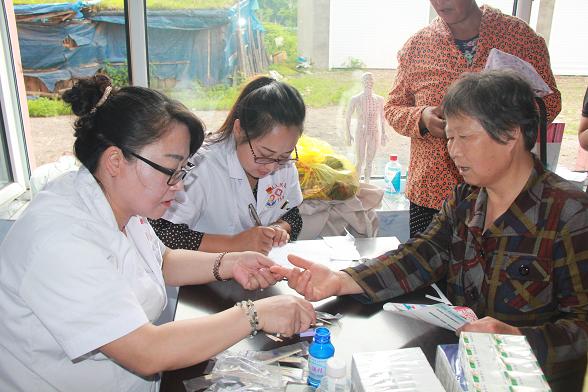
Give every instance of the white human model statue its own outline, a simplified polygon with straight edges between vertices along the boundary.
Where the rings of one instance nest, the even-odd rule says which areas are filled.
[[[371,176],[373,162],[379,142],[384,146],[386,142],[385,130],[384,105],[384,98],[373,93],[373,75],[365,72],[362,76],[363,92],[352,97],[350,101],[346,116],[346,139],[349,146],[354,140],[351,131],[351,118],[353,113],[357,111],[357,126],[355,134],[356,152],[356,169],[359,176],[364,171],[364,181],[368,183]]]

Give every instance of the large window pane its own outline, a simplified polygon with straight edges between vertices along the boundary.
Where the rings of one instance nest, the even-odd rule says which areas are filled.
[[[85,5],[80,8],[80,2],[72,1],[68,3],[44,4],[34,0],[16,0],[15,5],[21,60],[23,65],[31,127],[30,138],[27,142],[33,168],[41,165],[54,162],[63,156],[73,153],[73,144],[72,117],[68,109],[59,98],[61,93],[72,85],[73,81],[78,78],[91,76],[98,72],[104,72],[110,75],[117,86],[122,86],[128,84],[127,57],[124,5],[123,0],[111,1],[103,1],[95,5]]]
[[[6,139],[6,132],[4,127],[4,123],[0,120],[0,189],[2,189],[13,181],[11,168],[10,167],[10,161],[8,153],[8,149]],[[2,118],[2,109],[0,106],[0,118]]]
[[[237,2],[233,0],[179,1],[147,0],[150,85],[180,99],[205,121],[210,131],[218,128],[241,87],[253,74],[270,72],[297,87],[302,93],[309,108],[305,133],[331,143],[335,150],[354,160],[356,150],[345,142],[346,117],[351,97],[362,91],[361,76],[366,71],[374,73],[374,92],[386,98],[394,80],[397,52],[408,37],[427,24],[432,15],[428,1],[398,0],[393,2],[386,0],[265,0]],[[71,118],[66,115],[52,116],[67,112],[53,98],[77,75],[90,74],[99,68],[109,73],[119,86],[128,80],[123,0],[110,0],[83,12],[84,18],[67,17],[23,18],[19,22],[23,52],[34,53],[37,57],[23,59],[32,115],[52,115],[32,118],[33,130],[32,152],[37,165],[53,161],[65,152],[72,151]],[[372,175],[381,176],[389,153],[397,153],[403,166],[408,166],[410,140],[396,133],[386,124],[387,143],[376,151]],[[575,78],[557,77],[564,97],[564,111],[571,110],[563,120],[569,124],[565,142],[575,143],[573,130],[581,87],[585,80],[584,76]],[[569,167],[574,167],[577,145],[563,146],[560,162]],[[569,17],[568,12],[556,12],[552,38],[561,35],[559,31]],[[506,13],[512,13],[512,0],[485,1]],[[94,50],[96,60],[72,71],[71,65],[81,63]],[[57,26],[76,27],[72,34],[54,33]],[[49,47],[59,47],[62,61],[56,61]],[[534,1],[532,25],[537,25],[537,5],[542,2]],[[356,115],[351,118],[351,130],[355,131]],[[562,45],[549,44],[553,53]],[[66,77],[57,72],[65,66]],[[567,64],[580,63],[566,57]],[[555,65],[563,54],[551,60]]]

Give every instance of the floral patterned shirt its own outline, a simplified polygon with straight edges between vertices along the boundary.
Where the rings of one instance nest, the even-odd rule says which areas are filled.
[[[399,64],[394,84],[384,108],[386,118],[395,131],[402,135],[411,137],[411,145],[406,192],[407,198],[416,205],[439,210],[445,199],[462,179],[450,158],[446,146],[446,140],[429,135],[421,136],[418,124],[423,109],[428,106],[438,106],[450,84],[457,79],[465,72],[477,72],[483,69],[490,51],[493,48],[515,55],[533,65],[553,92],[544,98],[548,114],[548,120],[552,121],[561,109],[561,97],[551,70],[548,50],[543,38],[537,34],[523,21],[515,17],[503,14],[499,10],[486,6],[482,6],[482,19],[475,54],[470,65],[457,46],[447,24],[440,17],[433,20],[431,24],[418,32],[409,39],[398,54]]]
[[[455,43],[460,51],[464,56],[467,62],[468,66],[471,66],[475,57],[477,47],[477,43],[479,36],[470,39],[464,40],[455,39]]]

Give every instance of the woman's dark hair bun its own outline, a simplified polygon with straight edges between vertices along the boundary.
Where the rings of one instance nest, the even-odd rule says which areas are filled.
[[[62,96],[63,101],[71,105],[73,113],[79,117],[89,114],[99,101],[103,95],[107,87],[112,85],[111,79],[107,75],[101,74],[97,74],[91,78],[78,80],[74,83],[73,87],[63,93]]]

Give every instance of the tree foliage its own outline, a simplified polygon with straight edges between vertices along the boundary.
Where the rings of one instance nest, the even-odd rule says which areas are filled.
[[[260,9],[258,10],[258,14],[263,22],[269,22],[278,24],[295,29],[297,25],[297,0],[259,0]]]

